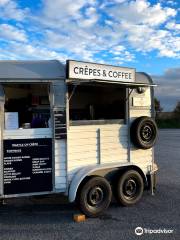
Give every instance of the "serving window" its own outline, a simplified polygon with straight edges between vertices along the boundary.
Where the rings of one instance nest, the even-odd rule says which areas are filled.
[[[4,84],[5,100],[5,129],[8,130],[12,129],[33,128],[47,128],[51,127],[50,116],[49,88],[48,84]]]
[[[68,89],[69,99],[69,110],[70,124],[74,125],[78,123],[83,124],[91,124],[95,123],[96,124],[102,122],[102,123],[119,122],[118,120],[124,121],[125,119],[126,93],[126,89],[116,85],[110,84],[105,84],[99,83],[101,84],[94,84],[78,85],[76,86],[70,85]]]

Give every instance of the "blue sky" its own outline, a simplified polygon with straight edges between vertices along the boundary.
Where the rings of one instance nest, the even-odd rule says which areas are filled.
[[[157,87],[156,94],[161,101],[164,109],[168,111],[173,109],[176,101],[180,100],[180,40],[179,36],[180,30],[180,13],[179,15],[180,4],[179,0],[120,0],[39,0],[0,0],[0,59],[57,59],[64,61],[67,59],[73,59],[118,65],[123,66],[134,67],[139,71],[144,71],[150,74],[153,78],[161,87]]]

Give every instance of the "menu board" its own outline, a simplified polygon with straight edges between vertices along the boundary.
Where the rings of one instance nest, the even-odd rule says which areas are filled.
[[[66,120],[66,113],[65,109],[57,108],[55,108],[54,111],[54,125],[55,139],[66,139],[67,137]]]
[[[4,140],[4,195],[12,194],[29,193],[33,192],[52,191],[52,138],[39,138],[37,139],[24,139],[8,140]]]

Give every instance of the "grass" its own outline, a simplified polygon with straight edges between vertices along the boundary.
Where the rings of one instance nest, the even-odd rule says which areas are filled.
[[[171,129],[176,128],[180,128],[180,117],[178,120],[178,118],[176,119],[165,119],[163,120],[157,119],[156,122],[158,126],[158,127],[163,129],[164,128],[169,128]]]

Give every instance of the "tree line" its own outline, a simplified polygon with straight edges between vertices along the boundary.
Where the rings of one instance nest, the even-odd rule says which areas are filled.
[[[155,109],[156,113],[162,112],[163,110],[163,109],[160,102],[156,97],[154,100]],[[173,111],[172,111],[175,115],[180,116],[180,101],[178,101]]]
[[[162,128],[180,128],[180,101],[178,101],[175,107],[170,116],[171,117],[165,118],[167,117],[162,118],[160,117],[162,112],[163,112],[163,109],[160,102],[157,98],[154,99],[155,113],[156,113],[155,115],[156,121],[159,127]]]

